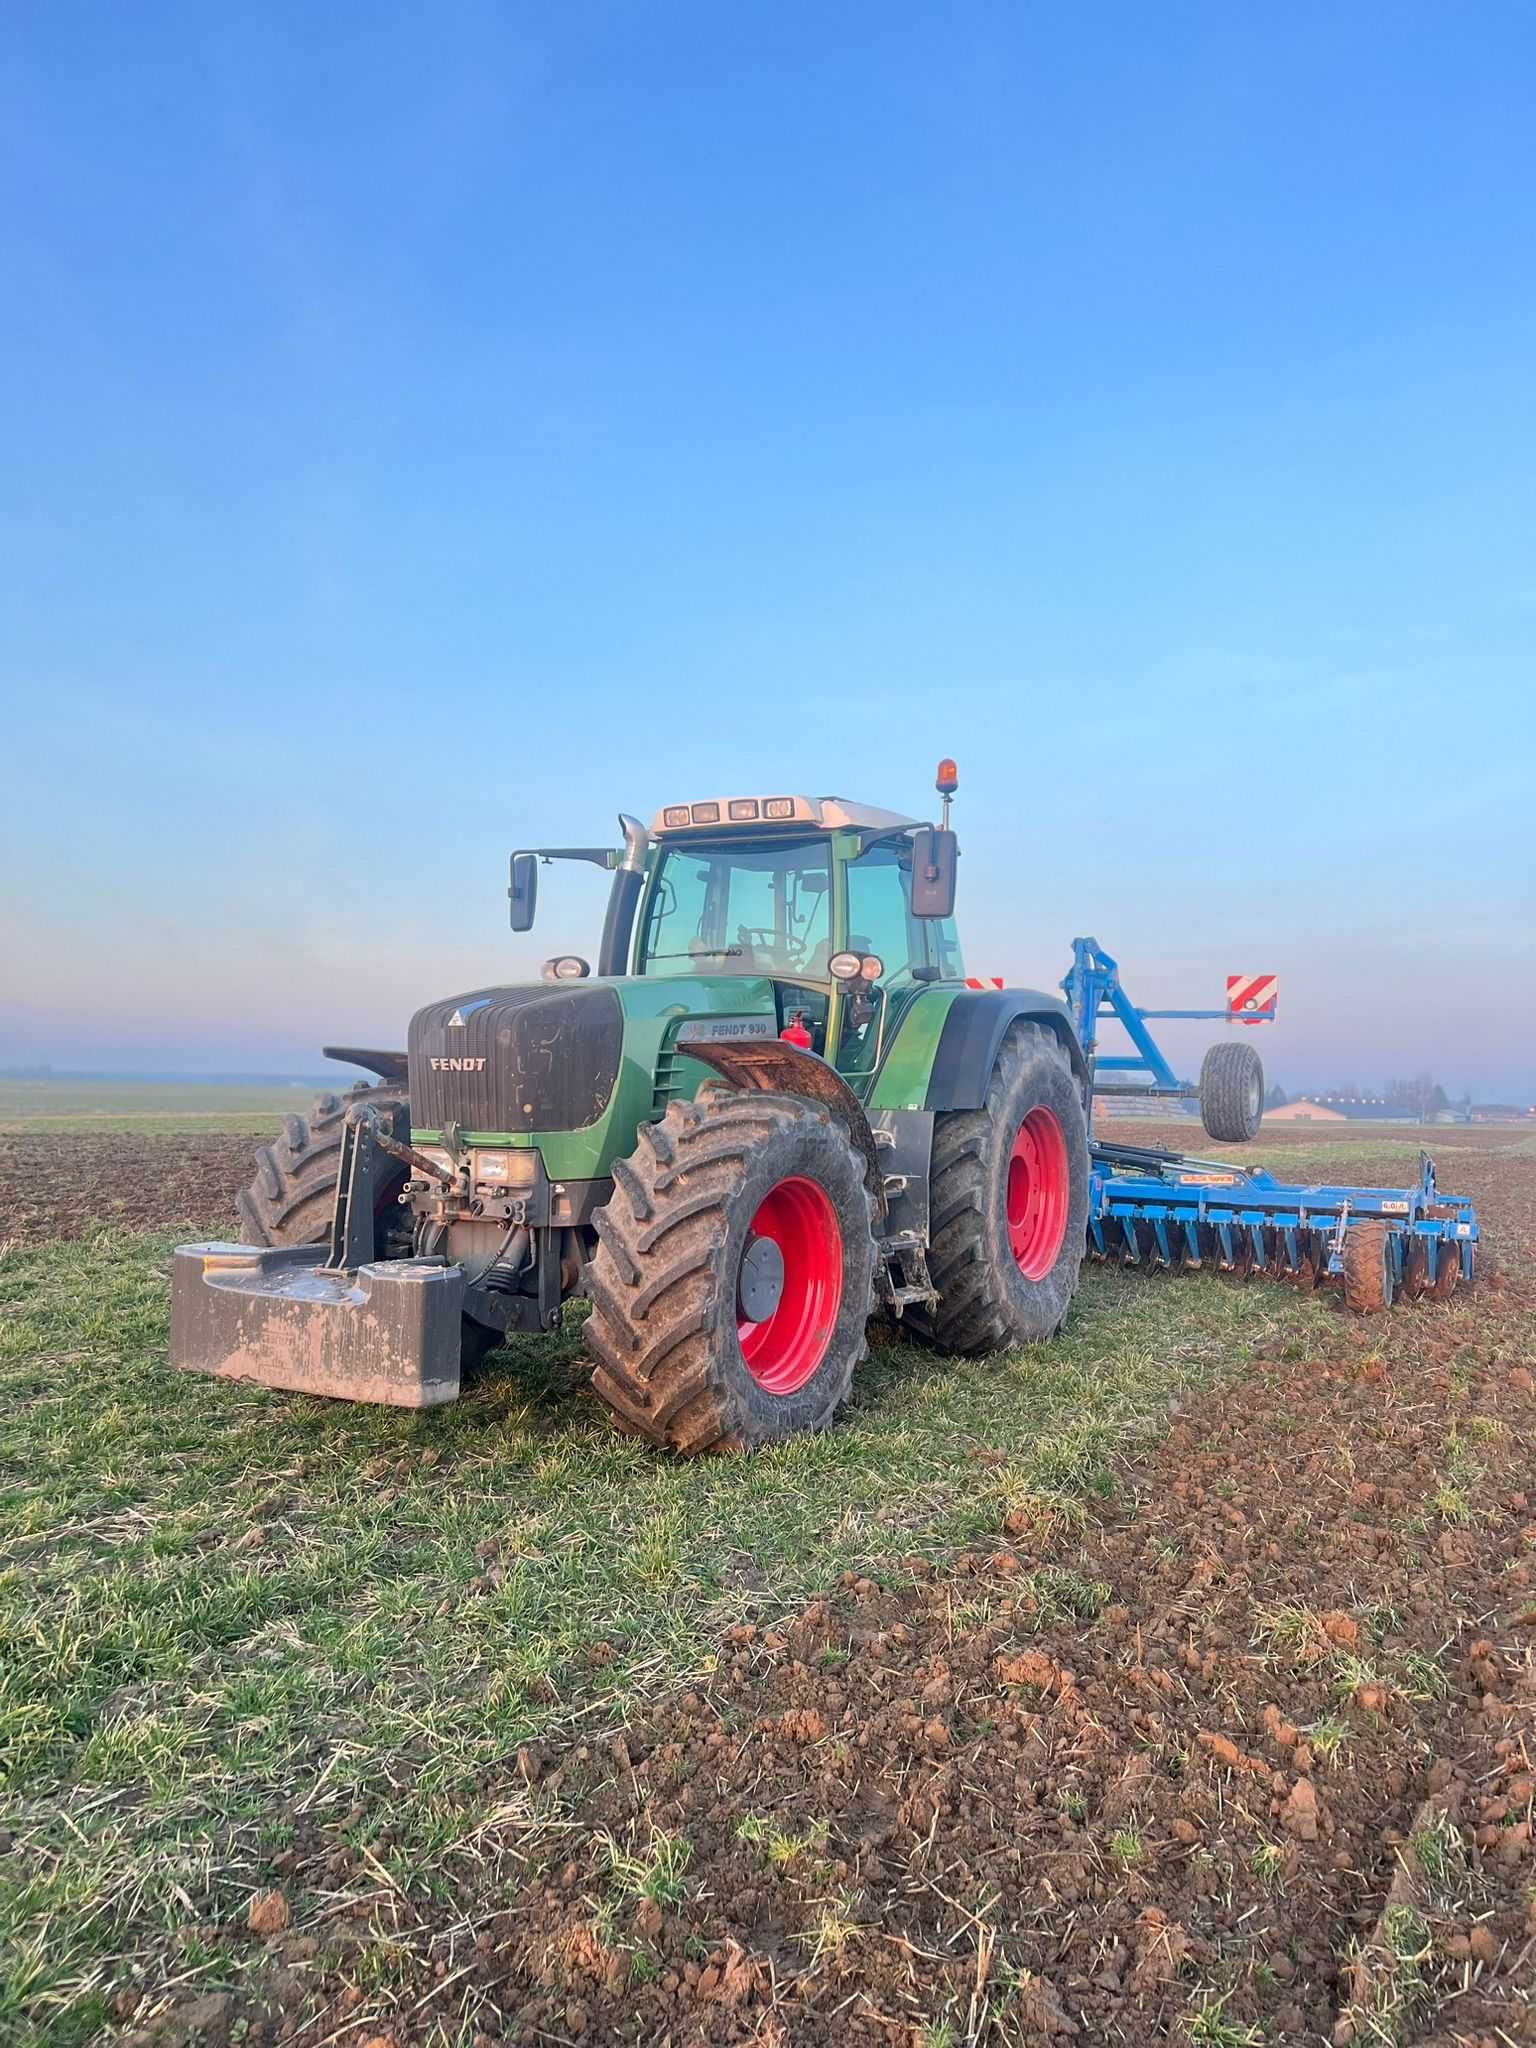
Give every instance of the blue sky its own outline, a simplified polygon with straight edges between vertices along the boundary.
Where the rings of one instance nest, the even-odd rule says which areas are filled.
[[[1536,1093],[1533,802],[1536,791],[1536,21],[1527,7],[703,5],[83,6],[18,7],[0,50],[0,784],[0,1063],[314,1070],[322,1038],[399,1042],[411,1007],[597,939],[602,879],[550,872],[538,932],[506,931],[504,853],[518,842],[608,838],[614,812],[724,788],[835,791],[922,810],[940,751],[961,761],[962,922],[973,968],[1054,984],[1076,931],[1097,932],[1143,1002],[1217,1001],[1228,969],[1279,970],[1282,1012],[1263,1049],[1282,1082],[1371,1081],[1424,1066],[1479,1093]]]

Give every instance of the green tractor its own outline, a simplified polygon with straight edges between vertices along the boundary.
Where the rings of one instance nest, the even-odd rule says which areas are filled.
[[[487,987],[430,1004],[412,1018],[405,1053],[326,1048],[379,1077],[286,1122],[240,1200],[243,1243],[181,1247],[173,1276],[173,1357],[178,1365],[303,1391],[422,1407],[456,1397],[463,1371],[510,1333],[553,1329],[566,1299],[584,1295],[593,1390],[623,1429],[685,1454],[757,1445],[828,1425],[847,1398],[872,1313],[883,1310],[944,1352],[972,1354],[1051,1337],[1067,1314],[1084,1252],[1089,1192],[1088,1069],[1067,1007],[1047,993],[969,984],[953,920],[958,845],[948,820],[956,770],[941,763],[938,825],[835,798],[740,796],[664,807],[649,829],[623,816],[621,848],[535,848],[511,856],[511,924],[532,928],[540,862],[590,860],[613,874],[596,973],[572,954],[550,959],[539,984]]]

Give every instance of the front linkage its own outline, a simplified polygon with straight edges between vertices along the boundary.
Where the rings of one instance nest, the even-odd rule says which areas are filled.
[[[173,1265],[171,1354],[176,1365],[287,1390],[408,1407],[430,1407],[458,1398],[463,1370],[509,1331],[550,1329],[558,1322],[564,1286],[572,1277],[564,1230],[551,1224],[551,1189],[536,1154],[530,1154],[527,1186],[497,1196],[471,1189],[469,1162],[452,1131],[444,1136],[456,1165],[448,1170],[410,1144],[406,1106],[364,1101],[349,1103],[342,1125],[333,1214],[323,1243],[263,1246],[210,1242],[178,1247]],[[499,1248],[473,1280],[438,1247],[460,1217],[504,1226]],[[381,1219],[396,1204],[409,1204],[414,1220],[412,1256],[376,1258]],[[400,1186],[401,1165],[414,1176]]]

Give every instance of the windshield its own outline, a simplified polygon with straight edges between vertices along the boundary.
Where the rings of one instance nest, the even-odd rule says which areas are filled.
[[[830,953],[830,864],[826,839],[706,847],[669,846],[661,852],[641,945],[640,972],[784,975],[826,980]]]

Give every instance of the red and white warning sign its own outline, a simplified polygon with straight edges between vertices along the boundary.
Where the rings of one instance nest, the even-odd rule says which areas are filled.
[[[1228,975],[1226,982],[1228,1014],[1235,1021],[1253,1023],[1268,1021],[1276,1013],[1278,992],[1278,976],[1271,974]]]
[[[1000,976],[984,977],[966,976],[966,987],[973,989],[1002,989],[1004,985],[1004,978]]]

